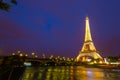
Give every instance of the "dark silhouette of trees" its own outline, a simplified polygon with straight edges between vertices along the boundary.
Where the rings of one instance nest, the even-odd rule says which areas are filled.
[[[17,5],[17,1],[15,0],[10,0],[10,2],[10,3],[5,2],[5,0],[0,0],[0,9],[2,10],[9,11],[11,7],[11,4],[13,4]],[[8,0],[8,1],[9,1],[9,0]]]

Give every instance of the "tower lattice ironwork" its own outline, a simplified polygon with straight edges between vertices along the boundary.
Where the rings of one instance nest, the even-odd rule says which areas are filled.
[[[81,61],[85,62],[89,59],[88,58],[92,57],[90,58],[97,59],[102,59],[102,57],[101,57],[96,49],[92,40],[90,29],[89,23],[89,19],[87,16],[86,18],[85,22],[86,20],[85,33],[85,37],[83,46],[76,59],[76,61]]]

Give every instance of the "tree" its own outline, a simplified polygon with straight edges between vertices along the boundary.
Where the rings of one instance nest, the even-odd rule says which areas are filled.
[[[0,9],[2,10],[9,11],[11,7],[10,3],[4,2],[4,0],[0,0]],[[17,5],[17,1],[15,0],[10,0],[11,3]]]

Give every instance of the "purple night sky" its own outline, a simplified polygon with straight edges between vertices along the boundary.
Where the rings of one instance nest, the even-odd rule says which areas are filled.
[[[27,53],[31,53],[32,51],[36,52],[40,56],[44,53],[49,56],[51,54],[57,56],[76,57],[78,54],[79,50],[81,50],[83,43],[84,39],[85,23],[85,17],[88,16],[90,20],[90,24],[92,37],[95,45],[97,49],[100,53],[100,55],[105,56],[116,56],[120,55],[120,4],[120,0],[17,0],[18,2],[18,6],[12,5],[10,12],[7,12],[0,10],[0,55],[7,55],[18,50],[20,50]]]

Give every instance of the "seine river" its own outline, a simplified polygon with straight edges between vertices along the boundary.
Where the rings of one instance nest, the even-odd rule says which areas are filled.
[[[55,66],[53,67],[27,67],[25,71],[21,77],[20,80],[120,80],[120,69],[108,69],[92,68],[87,68],[79,66]]]

